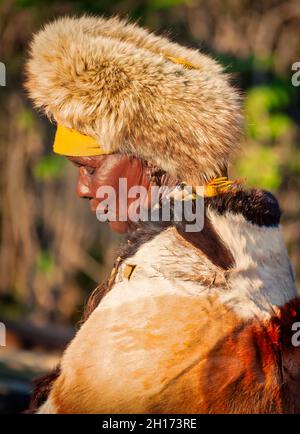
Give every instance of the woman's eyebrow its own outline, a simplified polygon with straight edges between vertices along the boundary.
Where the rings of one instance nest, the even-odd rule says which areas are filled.
[[[74,164],[77,166],[86,166],[95,168],[99,166],[99,162],[97,159],[96,162],[93,158],[87,157],[69,157],[69,160]]]
[[[74,164],[78,166],[83,166],[87,164],[89,163],[85,161],[84,162],[81,158],[71,157],[68,159]]]

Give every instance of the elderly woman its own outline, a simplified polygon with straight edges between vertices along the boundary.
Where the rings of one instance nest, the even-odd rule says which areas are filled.
[[[93,293],[87,307],[83,324],[63,355],[59,368],[48,381],[41,381],[35,396],[38,408],[31,410],[41,413],[274,413],[300,412],[300,351],[296,334],[300,313],[300,305],[293,275],[279,226],[280,212],[276,199],[269,193],[257,190],[247,190],[226,178],[229,159],[236,146],[241,122],[239,96],[218,64],[204,54],[185,48],[118,19],[86,18],[64,18],[48,25],[34,39],[28,64],[26,86],[32,99],[58,126],[54,151],[66,156],[79,167],[78,195],[90,199],[92,210],[101,216],[107,215],[113,229],[128,233],[128,242],[121,251],[109,281]],[[146,193],[138,206],[152,211],[151,186],[168,187],[154,205],[161,211],[167,199],[171,202],[170,220],[159,212],[157,221],[139,222],[128,213],[134,199],[128,194],[131,187],[143,187]],[[184,215],[180,220],[174,211],[178,202],[183,202],[204,216],[201,227],[191,231]],[[110,187],[116,195],[104,202],[98,189]],[[110,212],[113,200],[117,202],[114,217]],[[126,180],[125,190],[120,191],[120,179]]]

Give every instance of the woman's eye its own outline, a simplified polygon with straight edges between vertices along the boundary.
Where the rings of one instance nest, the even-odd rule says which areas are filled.
[[[86,167],[87,172],[91,175],[94,174],[95,170],[95,168],[91,167]]]

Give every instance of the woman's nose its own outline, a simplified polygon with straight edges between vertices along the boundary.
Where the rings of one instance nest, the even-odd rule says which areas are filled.
[[[90,177],[88,172],[84,167],[80,167],[79,170],[79,177],[77,185],[77,189],[76,191],[78,196],[82,198],[89,198],[93,197],[91,193],[90,182]]]

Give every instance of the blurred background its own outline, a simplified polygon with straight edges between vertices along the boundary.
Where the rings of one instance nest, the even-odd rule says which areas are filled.
[[[106,0],[92,1],[0,0],[0,61],[6,65],[6,86],[0,88],[0,320],[6,327],[6,346],[0,346],[0,413],[23,411],[28,402],[32,378],[53,368],[64,347],[74,334],[85,302],[89,293],[109,274],[120,238],[113,234],[90,213],[88,203],[75,197],[76,169],[63,158],[50,153],[55,130],[48,121],[33,111],[22,88],[25,58],[32,34],[57,16],[89,13],[109,16],[116,14],[134,20],[156,32],[163,33],[176,41],[209,53],[225,65],[227,70],[232,73],[235,85],[242,89],[244,95],[245,133],[241,143],[241,150],[230,168],[231,177],[246,177],[247,184],[271,190],[279,199],[283,212],[283,229],[291,260],[299,280],[300,274],[300,87],[292,86],[292,65],[300,59],[300,2],[284,0]]]

